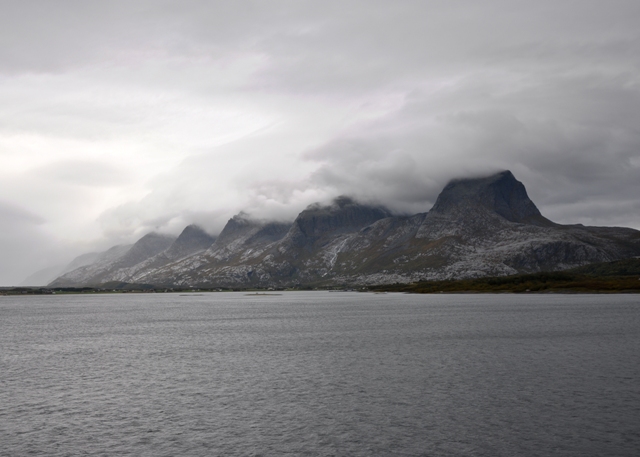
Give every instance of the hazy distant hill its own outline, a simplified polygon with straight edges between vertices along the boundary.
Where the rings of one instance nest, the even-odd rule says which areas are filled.
[[[32,274],[19,284],[21,286],[44,286],[63,274],[92,263],[100,256],[100,253],[89,253],[83,254],[73,259],[70,263],[65,266],[60,266],[60,265],[40,270]]]
[[[168,248],[175,238],[165,235],[151,233],[146,235],[132,245],[116,246],[103,253],[92,263],[69,272],[54,280],[50,285],[55,286],[74,286],[88,284],[97,284],[109,281],[116,281],[127,276],[127,270]]]
[[[55,279],[59,276],[64,273],[63,266],[58,265],[56,266],[50,267],[43,269],[37,271],[28,276],[28,277],[18,284],[18,286],[42,286],[46,285]]]
[[[640,256],[640,232],[634,229],[557,224],[545,218],[528,196],[525,188],[508,170],[483,178],[454,180],[445,187],[430,212],[408,216],[394,216],[385,208],[359,203],[347,197],[341,197],[328,205],[315,204],[300,213],[293,223],[255,221],[242,214],[231,218],[216,240],[195,228],[190,229],[189,240],[170,247],[169,239],[156,234],[148,235],[115,260],[101,260],[63,275],[54,281],[55,285],[95,284],[106,281],[122,281],[164,285],[249,286],[274,287],[301,284],[378,284],[433,279],[467,278],[562,270],[573,267]]]

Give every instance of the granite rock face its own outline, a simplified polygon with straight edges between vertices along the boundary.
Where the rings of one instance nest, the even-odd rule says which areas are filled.
[[[368,226],[377,221],[391,216],[390,212],[384,208],[359,204],[350,198],[342,196],[335,199],[331,204],[326,206],[315,204],[302,211],[295,220],[279,248],[281,254],[287,254],[294,258],[311,254],[328,245],[335,244],[336,241],[344,239],[345,235],[356,232],[363,228]]]
[[[155,255],[166,259],[161,264],[143,260],[132,266],[129,251],[142,258],[137,243],[117,261],[128,266],[109,270],[110,274],[95,274],[96,267],[92,265],[68,273],[55,281],[73,278],[78,285],[88,269],[93,272],[92,281],[113,278],[124,281],[168,285],[223,287],[279,287],[303,284],[310,285],[348,284],[355,285],[407,282],[423,279],[449,279],[559,270],[587,264],[640,256],[640,232],[632,229],[611,227],[590,227],[557,224],[545,218],[528,196],[525,187],[508,170],[486,177],[454,180],[445,187],[430,212],[408,216],[392,215],[386,208],[359,203],[347,197],[340,197],[328,205],[311,205],[291,223],[256,221],[241,213],[230,220],[208,249],[181,256],[168,255],[171,249]]]
[[[516,179],[510,171],[504,171],[497,174],[483,178],[455,180],[446,185],[430,212],[434,216],[438,214],[448,217],[458,215],[467,218],[470,210],[475,213],[479,210],[485,210],[498,215],[510,222],[523,223],[542,226],[550,226],[555,224],[543,217],[538,209],[528,196],[524,185]]]
[[[329,206],[323,206],[318,204],[312,205],[300,213],[293,224],[293,231],[298,234],[300,238],[312,241],[329,235],[338,235],[356,231],[371,224],[377,220],[391,216],[390,212],[383,208],[358,204],[349,197],[342,196],[337,198]]]
[[[162,253],[168,260],[175,260],[187,257],[201,251],[208,249],[215,241],[216,237],[212,236],[196,225],[193,224],[186,227],[178,237],[167,250]]]

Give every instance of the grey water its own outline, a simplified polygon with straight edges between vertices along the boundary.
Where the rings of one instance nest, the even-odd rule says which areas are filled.
[[[250,296],[242,293],[81,295],[0,297],[0,456],[97,456],[251,456],[376,456],[635,456],[640,454],[640,295],[422,295],[310,292],[285,292],[280,295]]]

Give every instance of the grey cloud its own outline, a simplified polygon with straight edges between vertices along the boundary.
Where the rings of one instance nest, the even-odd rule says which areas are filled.
[[[0,250],[2,257],[0,264],[0,285],[11,285],[20,283],[26,276],[39,268],[33,268],[39,261],[43,261],[40,268],[44,267],[51,258],[49,250],[50,242],[45,233],[42,226],[46,221],[40,216],[24,208],[10,203],[0,202]]]
[[[31,226],[45,224],[45,219],[22,207],[6,202],[0,201],[0,224],[6,227],[13,227],[17,225]]]
[[[606,6],[599,2],[547,2],[542,5],[529,2],[494,1],[490,2],[402,2],[365,3],[342,2],[344,11],[339,13],[329,8],[317,14],[316,27],[294,39],[286,35],[277,35],[262,42],[274,60],[264,76],[270,83],[304,91],[327,90],[354,92],[378,88],[382,85],[405,86],[418,83],[426,77],[439,78],[484,69],[514,69],[524,71],[531,69],[564,70],[586,65],[619,65],[621,57],[626,60],[625,67],[632,65],[637,68],[639,53],[635,19],[640,13],[637,2],[615,2]]]
[[[53,3],[45,0],[27,0],[19,3],[2,1],[3,14],[0,18],[0,39],[4,46],[0,47],[0,69],[9,74],[24,71],[47,72],[61,72],[71,68],[109,61],[122,63],[129,59],[134,63],[148,57],[204,57],[213,58],[227,56],[237,51],[252,49],[261,36],[267,36],[287,25],[302,8],[295,2],[276,2],[268,4],[257,1],[235,2],[197,0],[169,1],[137,0],[133,1],[86,2],[81,0],[65,0]]]
[[[29,71],[59,71],[70,66],[76,65],[80,62],[97,61],[103,56],[110,41],[118,36],[115,30],[110,30],[110,24],[118,10],[105,3],[90,3],[78,1],[64,1],[60,2],[34,1],[19,2],[3,2],[0,36],[4,44],[0,55],[1,68],[6,72]],[[114,6],[116,2],[107,2]]]
[[[78,1],[51,2],[41,1],[5,2],[0,27],[3,46],[0,61],[5,70],[60,70],[72,66],[126,57],[171,56],[219,57],[241,51],[263,53],[273,62],[263,79],[279,87],[296,85],[305,90],[329,86],[336,90],[368,88],[402,79],[421,79],[425,73],[436,75],[471,67],[495,66],[520,61],[534,63],[566,62],[582,55],[591,64],[604,61],[619,53],[637,62],[636,19],[640,11],[636,1],[612,1],[605,5],[597,1],[544,2],[540,4],[514,1],[464,2],[403,2],[339,1],[318,3],[309,1],[240,2],[200,1],[167,2],[139,1],[84,2]]]
[[[587,202],[591,199],[607,199],[612,202],[632,205],[640,194],[640,138],[638,127],[640,87],[629,77],[609,79],[579,76],[572,79],[564,76],[523,87],[511,93],[500,94],[490,85],[480,92],[464,86],[449,91],[433,104],[431,98],[414,95],[402,110],[341,141],[335,141],[306,156],[323,164],[314,177],[319,184],[337,187],[342,193],[380,192],[379,197],[392,206],[405,206],[413,201],[433,202],[435,193],[448,179],[465,174],[509,168],[527,184],[540,207]],[[612,214],[594,205],[591,220],[605,226]],[[570,223],[570,213],[552,212],[558,221]],[[625,217],[626,221],[634,220],[633,226],[640,227],[640,219]]]
[[[38,180],[45,180],[58,181],[65,184],[92,187],[113,187],[125,184],[130,181],[127,170],[110,163],[102,161],[92,161],[66,160],[52,163],[30,170],[30,174],[34,175]]]
[[[439,192],[449,179],[466,175],[488,173],[501,169],[511,169],[527,186],[534,200],[549,217],[562,223],[585,222],[604,225],[617,220],[639,228],[640,219],[629,216],[627,210],[634,207],[640,187],[640,137],[638,133],[638,88],[627,74],[611,79],[596,75],[559,76],[531,79],[505,92],[502,85],[492,81],[465,79],[434,94],[412,91],[401,110],[364,125],[358,125],[340,137],[304,154],[305,159],[317,164],[316,171],[298,180],[264,179],[239,175],[236,187],[224,189],[230,206],[218,209],[219,217],[209,218],[208,226],[212,232],[219,230],[228,217],[241,210],[263,217],[291,218],[313,198],[326,200],[341,194],[352,195],[362,200],[380,202],[399,212],[415,212],[429,209]],[[180,168],[181,179],[158,183],[153,195],[130,210],[131,215],[145,214],[149,208],[163,207],[168,217],[159,224],[165,226],[188,219],[183,210],[193,195],[215,193],[211,179],[219,170],[219,159],[215,154],[204,156]],[[151,219],[141,224],[146,227],[159,226]],[[236,154],[243,148],[230,147],[227,153]],[[611,208],[619,208],[618,217],[612,214]],[[589,202],[593,202],[592,213],[588,214]],[[610,206],[597,202],[610,201]]]

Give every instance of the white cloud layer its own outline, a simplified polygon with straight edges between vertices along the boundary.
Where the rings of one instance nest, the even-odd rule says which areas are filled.
[[[511,169],[544,214],[556,222],[640,227],[640,2],[630,1],[368,1],[109,1],[21,1],[0,1],[0,168],[1,284],[16,284],[35,270],[71,260],[74,255],[133,240],[151,230],[176,233],[193,221],[216,233],[231,215],[244,210],[258,217],[290,218],[311,202],[346,194],[387,205],[398,212],[428,211],[441,187],[452,177]]]

